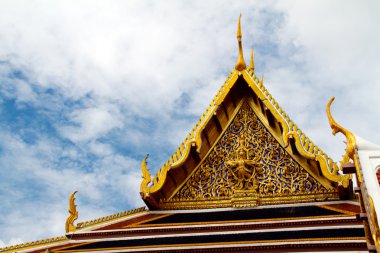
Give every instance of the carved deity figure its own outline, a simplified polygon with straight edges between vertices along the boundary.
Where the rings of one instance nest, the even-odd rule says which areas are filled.
[[[230,170],[233,176],[237,182],[234,188],[237,190],[253,190],[257,191],[259,184],[257,177],[257,174],[261,174],[263,170],[262,165],[259,158],[254,160],[249,159],[248,151],[245,144],[245,139],[242,135],[239,139],[239,146],[237,150],[236,155],[237,159],[230,161],[226,161],[226,164],[231,166]],[[235,168],[237,169],[232,169]]]

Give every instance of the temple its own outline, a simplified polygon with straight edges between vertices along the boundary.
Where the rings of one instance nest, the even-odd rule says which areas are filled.
[[[244,62],[242,35],[239,16],[237,35],[238,45],[238,60],[232,71],[192,130],[174,153],[155,175],[150,175],[147,157],[141,161],[142,178],[140,194],[147,206],[88,221],[75,223],[79,215],[75,202],[75,192],[70,196],[68,217],[66,221],[66,235],[2,248],[1,252],[214,252],[380,252],[379,210],[380,206],[380,147],[362,139],[338,124],[334,119],[330,110],[333,99],[326,106],[327,117],[334,135],[339,132],[347,138],[347,147],[342,161],[338,165],[305,135],[282,109],[265,87],[263,77],[256,76],[252,50],[249,65]],[[354,188],[354,177],[357,184]]]

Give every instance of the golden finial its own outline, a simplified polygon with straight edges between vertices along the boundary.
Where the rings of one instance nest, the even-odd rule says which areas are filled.
[[[67,217],[66,224],[66,233],[71,232],[76,230],[76,226],[74,226],[74,222],[78,217],[78,212],[76,208],[75,201],[75,195],[77,192],[78,191],[74,191],[71,195],[70,197],[69,204],[69,216]]]
[[[249,69],[253,71],[254,71],[255,67],[254,60],[254,50],[252,47],[250,54],[250,64],[248,68]]]
[[[235,68],[236,70],[241,71],[245,69],[246,68],[246,64],[244,60],[243,53],[242,44],[242,40],[241,23],[241,16],[240,14],[238,21],[238,25],[237,36],[239,51],[237,63],[236,62]]]
[[[343,157],[343,159],[341,162],[342,164],[349,163],[350,159],[354,160],[354,158],[356,147],[356,139],[353,133],[344,128],[335,121],[331,114],[330,108],[333,101],[334,101],[335,97],[332,97],[328,103],[326,107],[326,110],[330,126],[331,126],[333,135],[336,135],[336,133],[341,132],[346,138],[346,153]]]

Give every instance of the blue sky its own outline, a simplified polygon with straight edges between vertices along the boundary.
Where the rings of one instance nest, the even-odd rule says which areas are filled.
[[[246,61],[251,47],[255,48],[256,74],[264,74],[265,85],[283,108],[306,134],[320,147],[338,162],[344,148],[342,136],[332,137],[325,114],[325,106],[332,95],[337,96],[332,112],[340,123],[362,137],[376,143],[380,143],[380,46],[379,16],[380,4],[376,1],[254,1],[237,3],[233,1],[193,1],[189,3],[169,1],[23,1],[0,0],[0,228],[0,246],[60,235],[64,234],[68,198],[71,192],[78,190],[79,222],[144,205],[138,194],[141,177],[140,162],[146,153],[150,154],[149,167],[155,172],[188,133],[234,66],[237,54],[236,31],[237,16],[242,12],[243,44]]]

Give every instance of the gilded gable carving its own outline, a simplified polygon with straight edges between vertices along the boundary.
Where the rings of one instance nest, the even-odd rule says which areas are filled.
[[[327,189],[315,179],[294,160],[290,155],[277,141],[258,118],[251,107],[248,102],[244,102],[232,122],[205,159],[174,196],[170,201],[203,200],[209,200],[226,199],[248,197],[257,199],[271,197],[328,193]]]

